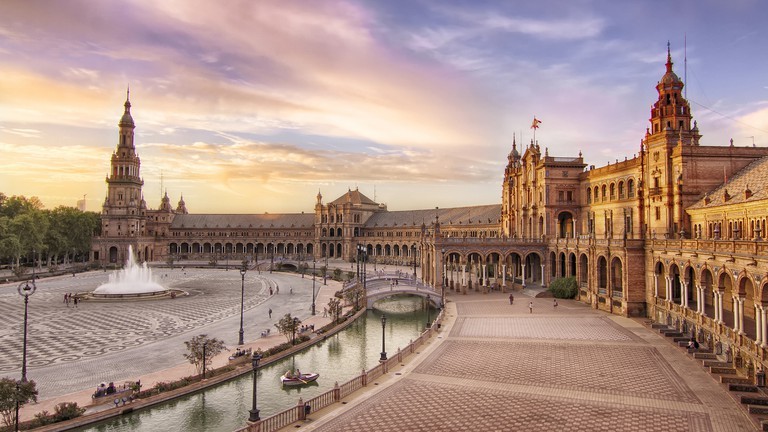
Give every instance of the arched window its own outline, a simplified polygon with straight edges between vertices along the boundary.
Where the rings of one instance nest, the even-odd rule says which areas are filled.
[[[604,201],[606,200],[606,193],[607,189],[606,185],[603,185],[602,188],[601,192],[602,192],[601,196],[601,200]]]
[[[588,187],[587,190],[587,203],[590,204],[592,200],[592,193],[591,188]]]
[[[624,199],[624,182],[622,181],[620,181],[618,185],[618,194],[619,199]]]
[[[616,199],[615,188],[615,183],[611,183],[610,186],[610,198],[611,200],[615,200]]]
[[[635,196],[634,184],[634,180],[633,179],[629,179],[627,183],[627,195],[630,199],[631,198]]]

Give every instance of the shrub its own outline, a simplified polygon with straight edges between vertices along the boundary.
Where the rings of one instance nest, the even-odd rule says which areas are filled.
[[[576,279],[573,275],[572,277],[560,278],[554,279],[549,286],[549,291],[553,294],[555,298],[567,299],[571,299],[576,297],[578,290]]]
[[[55,405],[55,411],[53,415],[56,422],[69,420],[81,416],[87,409],[79,407],[76,402],[63,402]]]

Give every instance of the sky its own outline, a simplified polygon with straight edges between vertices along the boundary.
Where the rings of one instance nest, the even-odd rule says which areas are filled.
[[[72,206],[85,197],[88,210],[99,211],[106,195],[106,178],[129,85],[146,204],[157,209],[166,190],[174,205],[182,195],[191,213],[311,213],[319,190],[327,203],[353,188],[395,210],[454,207],[500,203],[503,173],[514,138],[520,146],[531,141],[533,116],[542,121],[535,140],[553,156],[575,156],[581,151],[587,164],[599,166],[637,154],[646,129],[657,82],[664,73],[668,41],[676,73],[686,81],[686,92],[705,145],[768,146],[768,3],[761,0],[598,1],[400,0],[232,0],[225,2],[210,0],[2,0],[0,12],[0,193],[39,197],[46,207]]]

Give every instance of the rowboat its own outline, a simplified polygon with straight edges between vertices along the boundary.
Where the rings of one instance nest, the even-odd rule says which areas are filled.
[[[281,376],[280,380],[283,386],[298,386],[308,384],[317,380],[320,374],[314,373],[295,375],[287,373]]]

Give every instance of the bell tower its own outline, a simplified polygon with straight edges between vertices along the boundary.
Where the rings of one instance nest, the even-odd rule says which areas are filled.
[[[103,204],[101,220],[102,224],[102,236],[120,244],[116,255],[114,250],[109,253],[109,259],[113,262],[120,262],[126,258],[128,244],[139,250],[139,238],[145,236],[146,204],[142,194],[143,180],[140,176],[140,159],[136,152],[134,141],[134,134],[135,124],[131,115],[130,90],[124,104],[124,112],[118,124],[119,129],[118,144],[111,157],[110,172],[106,178],[107,188],[107,195]]]
[[[684,82],[674,73],[669,42],[667,52],[666,71],[656,86],[658,98],[651,108],[650,125],[646,132],[643,142],[643,181],[646,229],[646,234],[652,237],[667,238],[675,238],[684,227],[681,197],[683,182],[684,163],[688,163],[682,156],[691,152],[691,146],[698,146],[701,137],[696,122],[692,122],[689,102],[683,97]]]

